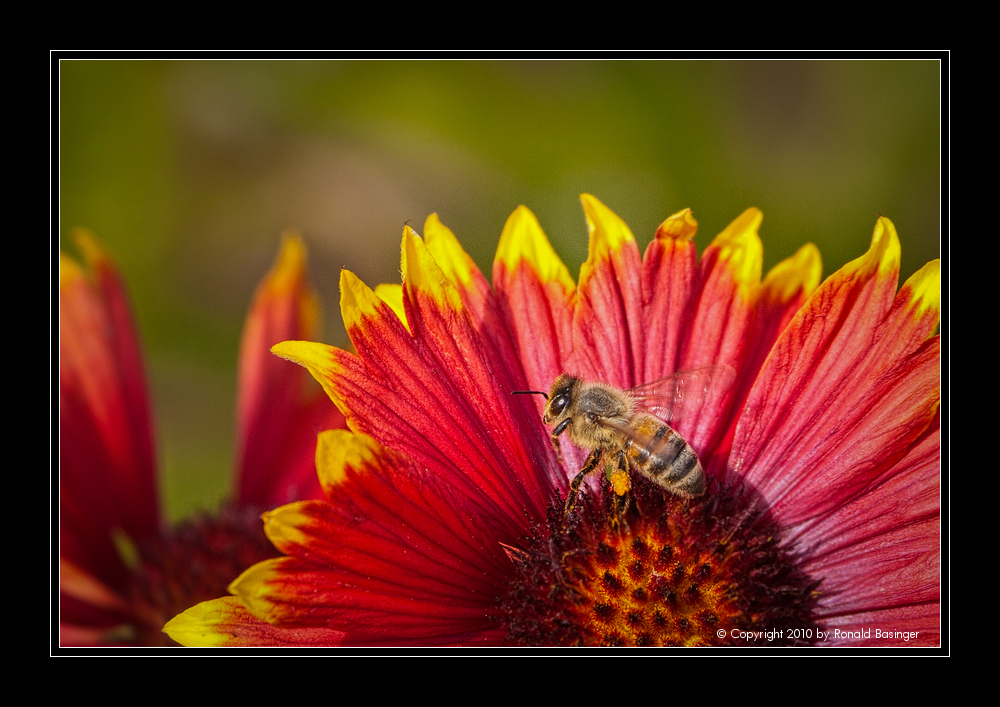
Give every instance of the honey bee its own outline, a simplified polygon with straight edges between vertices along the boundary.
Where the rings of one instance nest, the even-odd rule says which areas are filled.
[[[684,372],[626,391],[601,382],[589,382],[565,373],[558,376],[547,395],[541,391],[515,391],[545,395],[547,399],[543,414],[543,424],[552,425],[551,440],[558,449],[558,437],[566,431],[574,445],[591,451],[584,465],[572,481],[566,503],[567,512],[572,508],[583,480],[605,460],[609,469],[609,479],[617,496],[624,496],[629,489],[628,470],[633,469],[671,493],[686,498],[701,496],[705,490],[705,476],[699,458],[691,446],[665,422],[692,411],[703,404],[708,396],[722,394],[730,385],[736,373],[731,367],[721,364]]]

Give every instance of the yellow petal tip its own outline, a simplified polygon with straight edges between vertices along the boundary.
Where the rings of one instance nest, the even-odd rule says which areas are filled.
[[[267,621],[274,608],[274,602],[268,598],[267,583],[280,575],[280,565],[289,558],[279,557],[263,561],[251,566],[236,578],[228,587],[228,591],[239,598],[248,610],[257,618]]]
[[[171,639],[183,646],[196,647],[214,647],[226,645],[231,636],[219,628],[232,616],[235,597],[226,597],[200,603],[171,619],[162,629]]]
[[[849,273],[856,273],[860,275],[869,275],[877,273],[891,275],[898,272],[901,253],[901,247],[894,224],[887,217],[881,216],[877,220],[873,233],[870,248],[864,255],[848,263],[843,270]]]
[[[70,283],[86,278],[83,269],[77,261],[64,253],[60,252],[60,289],[67,287]]]
[[[764,216],[759,209],[752,207],[745,211],[719,234],[713,241],[711,245],[719,249],[719,260],[727,263],[732,270],[736,281],[747,294],[760,282],[763,259],[763,247],[758,232]]]
[[[426,219],[424,227],[424,243],[437,264],[444,273],[455,285],[466,287],[471,283],[473,274],[477,269],[474,262],[462,248],[454,233],[443,224],[435,212]]]
[[[322,488],[329,495],[345,479],[347,466],[357,469],[376,463],[383,449],[377,441],[366,435],[353,433],[347,430],[337,429],[324,431],[319,434],[316,451],[316,466]]]
[[[272,354],[301,365],[319,382],[324,390],[342,412],[346,415],[348,411],[334,388],[334,381],[341,371],[340,365],[335,358],[336,348],[321,343],[304,341],[286,341],[273,345],[270,350]]]
[[[806,298],[816,290],[820,282],[822,273],[822,262],[819,249],[813,243],[806,243],[795,254],[779,263],[769,271],[761,285],[762,296],[775,301],[785,303],[790,301],[800,293]]]
[[[342,269],[340,279],[341,299],[340,303],[343,320],[349,333],[353,327],[360,326],[365,318],[377,316],[381,301],[374,291],[349,270]]]
[[[661,239],[670,239],[687,241],[693,238],[697,232],[698,225],[690,209],[687,208],[666,219],[658,228],[656,234],[656,238]]]
[[[403,300],[403,291],[401,284],[384,283],[376,286],[374,291],[376,296],[389,306],[409,332],[409,325],[407,321]]]
[[[95,234],[89,229],[81,227],[76,227],[70,233],[70,237],[91,269],[96,270],[99,263],[107,262],[110,256],[98,240]]]
[[[929,311],[933,311],[936,317],[940,309],[940,260],[936,259],[929,262],[910,277],[904,285],[904,289],[909,288],[914,317],[920,318],[926,315]]]
[[[249,317],[263,317],[267,321],[268,313],[276,307],[285,312],[286,301],[292,301],[293,311],[297,314],[296,330],[286,333],[305,338],[313,336],[317,330],[320,316],[320,307],[318,297],[308,283],[307,266],[307,252],[304,242],[298,234],[292,231],[285,231],[278,254],[271,269],[259,285]]]
[[[298,233],[288,230],[283,233],[281,246],[278,255],[270,272],[265,281],[274,291],[286,292],[292,289],[305,276],[307,254],[305,245]]]
[[[608,252],[616,252],[629,242],[634,242],[634,237],[629,228],[621,218],[591,194],[584,194],[580,197],[583,205],[590,235],[590,261],[602,256]]]
[[[265,534],[275,547],[288,554],[292,553],[294,546],[300,546],[306,543],[306,535],[301,529],[312,519],[305,510],[313,501],[301,501],[284,505],[263,513],[262,517]]]
[[[403,287],[409,296],[415,296],[418,292],[426,294],[441,306],[459,312],[462,308],[461,298],[455,286],[435,260],[422,239],[408,226],[404,226],[401,269],[403,274]]]
[[[82,227],[77,227],[70,231],[69,237],[80,253],[87,268],[93,276],[99,278],[103,272],[114,269],[111,257],[92,231]],[[61,253],[61,265],[60,286],[65,285],[77,278],[87,278],[87,272],[81,264],[71,257]]]
[[[503,228],[495,258],[495,266],[500,263],[509,273],[514,273],[522,261],[530,267],[541,282],[559,282],[568,293],[575,289],[575,284],[566,267],[555,252],[535,216],[527,207],[520,205],[508,218]]]
[[[332,352],[334,348],[322,343],[303,341],[286,341],[273,345],[270,350],[273,354],[299,364],[307,368],[316,367],[327,368],[332,361]]]

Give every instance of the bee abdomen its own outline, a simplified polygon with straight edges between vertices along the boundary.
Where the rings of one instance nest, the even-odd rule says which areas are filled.
[[[660,423],[645,445],[630,445],[629,454],[638,469],[649,478],[673,493],[687,497],[701,495],[705,489],[703,469],[693,448],[678,434],[667,425]]]

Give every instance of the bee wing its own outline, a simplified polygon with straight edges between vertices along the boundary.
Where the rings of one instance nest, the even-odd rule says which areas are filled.
[[[629,425],[620,424],[612,419],[599,417],[594,420],[594,423],[600,426],[617,432],[622,438],[631,439],[636,446],[642,448],[649,444],[653,440],[652,431],[641,430]]]
[[[628,391],[639,406],[666,422],[686,417],[706,406],[718,402],[735,380],[735,369],[725,364],[715,364],[679,372],[667,377],[633,388]]]

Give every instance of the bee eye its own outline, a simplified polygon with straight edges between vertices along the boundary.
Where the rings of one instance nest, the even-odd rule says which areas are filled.
[[[551,406],[553,415],[559,415],[566,407],[568,403],[568,397],[565,395],[559,395],[553,399]]]

